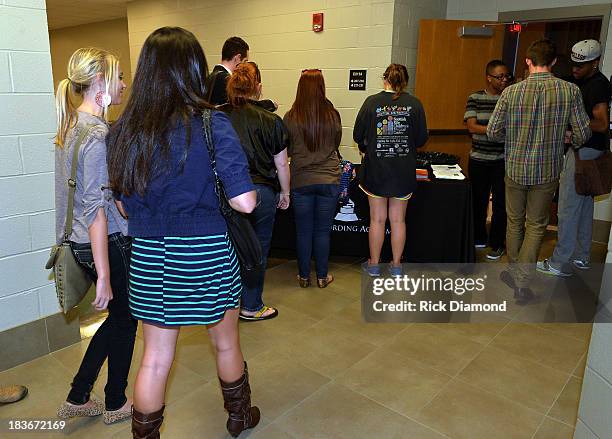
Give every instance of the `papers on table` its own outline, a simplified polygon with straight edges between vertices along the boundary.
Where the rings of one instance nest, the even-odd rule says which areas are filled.
[[[463,180],[466,178],[461,171],[461,167],[457,164],[455,165],[431,165],[432,170],[435,177],[439,179],[446,179]]]

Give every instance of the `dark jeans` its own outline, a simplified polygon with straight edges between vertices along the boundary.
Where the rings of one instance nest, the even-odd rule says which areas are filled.
[[[74,404],[84,404],[89,400],[90,394],[104,361],[108,358],[108,376],[105,388],[105,402],[106,410],[118,410],[127,400],[125,392],[133,351],[137,326],[137,320],[132,318],[129,307],[128,294],[128,284],[131,249],[131,239],[120,234],[116,233],[109,236],[108,245],[111,285],[113,297],[108,306],[108,316],[93,336],[88,347],[79,369],[72,383],[72,388],[68,396],[67,401]],[[84,244],[72,243],[72,248],[76,259],[84,268],[93,281],[97,281],[97,274],[90,244]]]
[[[247,311],[259,311],[264,306],[262,298],[266,267],[267,257],[269,252],[278,200],[278,195],[274,189],[268,185],[256,184],[256,189],[258,193],[259,204],[248,217],[261,244],[264,257],[264,262],[261,270],[248,275],[243,274],[242,278],[243,282],[243,291],[241,297],[241,308]]]
[[[494,250],[504,247],[507,220],[505,202],[505,186],[504,182],[505,172],[505,165],[503,160],[491,162],[469,159],[469,174],[471,182],[473,203],[474,233],[475,242],[478,244],[488,244]],[[489,236],[487,240],[486,222],[489,199],[490,194],[492,194],[492,216]]]
[[[299,275],[303,278],[308,278],[310,274],[310,265],[311,257],[314,256],[317,276],[318,279],[325,279],[328,274],[328,265],[331,227],[338,203],[339,189],[339,184],[316,184],[297,188],[292,191],[292,201],[295,214],[296,232],[296,241]]]

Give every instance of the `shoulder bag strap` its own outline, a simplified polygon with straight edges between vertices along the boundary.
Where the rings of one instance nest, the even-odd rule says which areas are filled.
[[[210,101],[214,88],[215,87],[218,75],[219,72],[214,72],[214,70],[211,74],[212,78],[210,84],[209,90],[207,92],[207,99],[208,103],[212,105]]]
[[[78,156],[80,147],[86,136],[95,125],[91,124],[85,127],[80,134],[73,148],[73,154],[71,168],[71,177],[67,180],[68,190],[68,198],[66,219],[64,237],[64,241],[67,241],[72,232],[72,228],[74,203],[74,197],[76,189],[76,181],[78,165]]]
[[[215,154],[212,131],[212,120],[211,122],[212,112],[209,108],[202,110],[203,129],[211,166],[215,181],[215,187],[214,187],[219,203],[219,207],[223,215],[227,216],[232,214],[232,209],[229,205],[222,183],[217,172]]]

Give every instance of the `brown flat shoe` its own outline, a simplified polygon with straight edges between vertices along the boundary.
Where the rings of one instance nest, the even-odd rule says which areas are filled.
[[[303,278],[298,275],[297,277],[299,284],[300,287],[303,288],[308,288],[310,285],[310,278]]]
[[[329,284],[333,282],[334,278],[332,274],[328,274],[326,278],[322,279],[317,279],[317,286],[320,288],[326,288]]]
[[[20,385],[12,385],[0,387],[0,404],[7,404],[16,402],[22,400],[28,393],[27,387]]]

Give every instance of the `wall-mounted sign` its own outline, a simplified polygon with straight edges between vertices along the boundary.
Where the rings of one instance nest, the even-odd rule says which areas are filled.
[[[349,79],[349,90],[366,90],[366,76],[367,70],[350,70]]]

